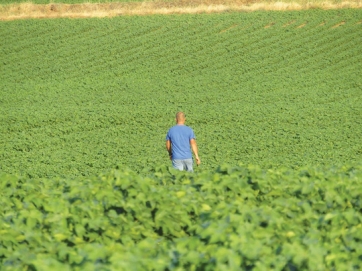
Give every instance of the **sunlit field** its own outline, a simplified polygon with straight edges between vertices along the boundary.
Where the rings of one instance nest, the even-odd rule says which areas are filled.
[[[129,13],[100,16],[65,14],[59,5],[44,3],[42,16],[22,16],[31,12],[9,14],[9,6],[1,5],[0,38],[0,270],[322,270],[361,270],[362,126],[362,10],[346,8],[239,12],[228,10],[188,12],[160,12],[136,13],[138,3],[128,6]],[[179,110],[186,112],[187,124],[194,129],[202,163],[193,173],[179,172],[172,168],[165,146],[165,136]],[[185,8],[182,3],[170,3],[169,8]]]

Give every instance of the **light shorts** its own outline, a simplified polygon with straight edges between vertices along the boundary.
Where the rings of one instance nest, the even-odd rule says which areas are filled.
[[[191,158],[189,159],[172,159],[172,164],[174,168],[183,171],[181,170],[186,170],[190,172],[193,172],[193,159]]]

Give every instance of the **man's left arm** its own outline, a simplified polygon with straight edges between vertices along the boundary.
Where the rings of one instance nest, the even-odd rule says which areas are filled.
[[[194,138],[190,140],[190,144],[193,152],[195,156],[197,165],[200,165],[201,161],[198,155],[198,149],[197,144],[195,139]]]

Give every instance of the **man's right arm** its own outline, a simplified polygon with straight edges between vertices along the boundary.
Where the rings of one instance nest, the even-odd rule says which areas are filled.
[[[172,161],[172,156],[171,141],[170,140],[166,140],[166,148],[169,154],[169,157]]]

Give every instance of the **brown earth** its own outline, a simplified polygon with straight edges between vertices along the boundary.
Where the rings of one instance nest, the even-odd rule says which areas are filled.
[[[273,10],[300,10],[317,8],[324,9],[357,8],[362,8],[362,0],[342,1],[338,3],[313,1],[311,2],[285,2],[262,2],[255,0],[177,0],[179,1],[167,2],[159,1],[149,2],[114,3],[94,4],[90,3],[76,4],[44,4],[46,5],[28,3],[4,5],[0,5],[0,20],[9,20],[39,18],[77,18],[100,17],[109,17],[127,15],[175,14],[182,14],[187,13],[191,14],[202,13],[211,13],[233,11],[238,11]]]

